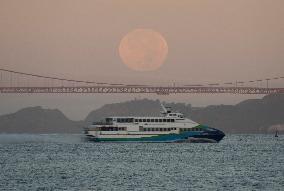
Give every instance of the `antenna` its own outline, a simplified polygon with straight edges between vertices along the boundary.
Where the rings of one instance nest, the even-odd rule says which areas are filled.
[[[163,112],[160,113],[166,114],[167,112],[167,110],[163,104],[162,102],[161,105]]]

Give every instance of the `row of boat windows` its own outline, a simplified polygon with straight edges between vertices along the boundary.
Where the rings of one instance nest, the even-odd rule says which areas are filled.
[[[126,127],[99,127],[95,129],[98,131],[126,131]]]
[[[175,130],[178,128],[143,128],[143,131],[170,131]],[[201,131],[201,128],[180,128],[180,132],[189,131]]]
[[[176,130],[176,128],[143,128],[143,131],[169,131]]]
[[[202,131],[202,129],[200,128],[180,128],[180,132],[189,131]]]
[[[175,122],[175,119],[166,118],[164,119],[141,119],[125,118],[117,118],[117,122],[120,123],[133,123],[135,121],[136,123],[141,122]]]
[[[126,127],[99,127],[95,129],[98,131],[126,131]],[[139,131],[170,131],[175,130],[178,128],[139,128]],[[180,132],[189,131],[200,131],[203,129],[199,128],[180,128]]]

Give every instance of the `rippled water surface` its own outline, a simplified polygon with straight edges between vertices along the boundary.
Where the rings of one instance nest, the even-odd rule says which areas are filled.
[[[217,144],[168,143],[164,144],[158,143],[99,143],[85,142],[80,135],[0,135],[0,190],[284,190],[284,135],[275,138],[271,135],[242,135],[226,136],[224,140]]]

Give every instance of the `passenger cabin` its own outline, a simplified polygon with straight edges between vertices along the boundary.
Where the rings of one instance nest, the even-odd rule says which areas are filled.
[[[173,123],[176,121],[174,120],[185,119],[182,117],[178,117],[174,115],[173,116],[165,117],[117,117],[107,118],[106,120],[106,124],[119,123],[136,123],[134,124],[141,123]]]

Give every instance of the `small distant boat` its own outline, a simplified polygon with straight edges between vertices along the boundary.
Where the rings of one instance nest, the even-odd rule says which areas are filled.
[[[275,137],[278,137],[278,130],[276,130],[275,135]]]

